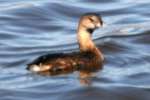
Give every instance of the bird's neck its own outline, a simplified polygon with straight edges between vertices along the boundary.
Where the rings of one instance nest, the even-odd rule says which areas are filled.
[[[78,35],[77,33],[78,40],[80,51],[81,52],[90,52],[94,54],[95,56],[96,54],[96,58],[101,59],[103,60],[104,58],[99,50],[96,46],[92,39],[92,35],[91,37],[92,34],[88,31],[85,29],[80,29],[82,28],[78,29]]]
[[[80,47],[80,51],[88,51],[94,49],[92,48],[96,48],[96,47],[93,41],[92,40],[91,33],[90,33],[85,29],[80,29],[79,31],[78,29],[78,34],[77,34],[79,46]]]

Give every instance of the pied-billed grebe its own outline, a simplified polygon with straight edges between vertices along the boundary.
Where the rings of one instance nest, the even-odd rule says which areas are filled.
[[[101,18],[99,15],[91,13],[89,13],[82,16],[79,22],[77,33],[78,42],[79,44],[80,52],[67,53],[49,54],[41,56],[29,64],[28,65],[27,69],[33,72],[41,72],[48,71],[52,73],[55,73],[63,71],[77,70],[80,71],[81,76],[86,73],[98,71],[96,70],[102,68],[103,61],[104,59],[102,54],[98,48],[96,46],[92,40],[92,38],[91,36],[94,30],[102,26],[103,23]]]

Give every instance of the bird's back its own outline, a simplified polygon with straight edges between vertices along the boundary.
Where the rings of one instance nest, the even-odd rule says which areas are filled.
[[[79,53],[74,52],[72,53],[67,54],[65,53],[60,53],[50,54],[44,55],[39,57],[29,64],[28,63],[28,68],[26,69],[33,69],[33,67],[38,67],[42,72],[45,66],[46,68],[47,69],[43,71],[48,71],[52,72],[63,71],[61,72],[66,71],[64,72],[68,71],[83,70],[92,71],[96,71],[97,69],[101,69],[102,65],[101,65],[102,63],[97,61],[99,60],[94,57],[96,56],[89,52],[84,53],[78,52]]]

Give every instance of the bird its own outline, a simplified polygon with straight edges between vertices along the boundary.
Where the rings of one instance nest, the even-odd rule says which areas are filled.
[[[103,26],[103,22],[101,17],[99,14],[93,13],[87,13],[80,17],[79,23],[77,29],[77,42],[79,46],[79,52],[63,53],[55,53],[43,55],[37,58],[27,65],[27,70],[28,70],[35,73],[45,72],[47,71],[50,73],[54,74],[66,72],[71,71],[79,71],[79,74],[81,78],[84,78],[91,75],[91,73],[94,73],[103,68],[104,57],[101,51],[96,45],[92,39],[92,35],[94,31],[95,30]]]

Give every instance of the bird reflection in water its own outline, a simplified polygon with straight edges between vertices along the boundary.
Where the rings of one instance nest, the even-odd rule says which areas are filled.
[[[53,72],[51,71],[46,71],[35,73],[42,76],[49,76],[54,77],[52,76],[56,76],[60,77],[58,76],[66,75],[74,73],[79,73],[79,74],[78,78],[80,83],[85,86],[89,86],[92,85],[92,79],[96,77],[96,73],[90,72],[88,72],[90,71],[85,69],[84,71],[84,69],[80,70],[81,69],[77,70],[79,71],[70,69],[68,70],[62,70],[64,71],[60,70],[61,71],[58,70]],[[96,70],[99,71],[99,69]]]

